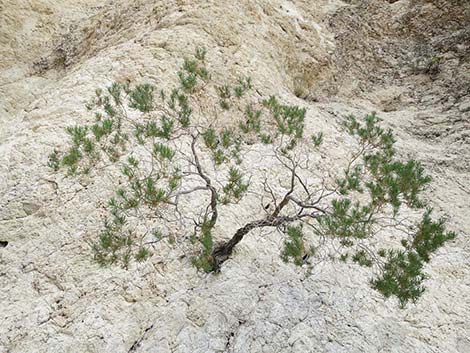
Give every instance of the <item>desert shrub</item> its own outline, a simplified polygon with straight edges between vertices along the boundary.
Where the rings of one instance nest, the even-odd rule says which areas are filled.
[[[206,64],[206,50],[198,49],[194,57],[185,59],[181,69],[177,74],[179,85],[171,90],[162,90],[149,83],[142,84],[116,83],[105,89],[98,89],[87,107],[94,116],[93,123],[68,127],[66,131],[70,138],[68,148],[54,150],[49,157],[49,165],[55,172],[61,169],[71,176],[114,166],[120,173],[114,196],[107,203],[108,216],[92,246],[94,257],[101,265],[119,264],[126,267],[133,261],[144,261],[151,257],[156,244],[166,241],[170,244],[187,242],[192,250],[192,263],[204,272],[218,271],[240,241],[254,229],[270,227],[286,235],[280,257],[299,266],[309,266],[317,248],[328,241],[338,259],[372,269],[376,275],[370,284],[387,297],[396,296],[402,305],[415,300],[423,293],[424,267],[436,250],[456,235],[445,231],[445,220],[432,220],[431,210],[420,196],[431,180],[420,163],[414,160],[403,161],[397,156],[393,131],[382,129],[378,116],[369,113],[363,120],[349,115],[342,123],[342,128],[355,139],[356,145],[350,145],[350,156],[337,178],[319,178],[324,167],[321,161],[315,163],[311,157],[318,152],[325,137],[320,130],[309,136],[306,132],[306,108],[287,104],[275,96],[259,99],[253,90],[251,78],[241,77],[233,83],[220,84],[221,80],[212,77]],[[253,212],[254,217],[234,232],[227,241],[218,240],[229,231],[223,224],[218,229],[219,215],[234,211],[233,205],[244,202],[247,198],[258,199],[261,207]],[[288,185],[262,170],[248,155],[253,147],[263,148],[273,161],[273,167],[283,171]],[[423,214],[415,223],[402,215],[410,210]],[[390,234],[402,240],[392,246]],[[190,202],[197,195],[199,203]]]

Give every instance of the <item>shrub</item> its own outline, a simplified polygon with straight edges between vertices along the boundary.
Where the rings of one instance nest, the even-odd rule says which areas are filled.
[[[209,73],[205,60],[206,50],[198,49],[194,58],[184,60],[183,66],[178,73],[179,86],[169,91],[159,90],[151,84],[115,83],[105,90],[98,89],[93,100],[86,106],[96,114],[93,124],[66,128],[71,140],[66,151],[53,150],[48,163],[54,171],[65,169],[69,175],[92,172],[97,166],[118,165],[123,179],[107,206],[108,216],[92,247],[95,259],[102,265],[118,264],[127,267],[132,260],[143,261],[152,256],[152,246],[166,239],[170,244],[188,239],[180,235],[189,233],[194,255],[192,261],[196,267],[206,272],[218,271],[240,241],[254,229],[272,227],[285,234],[284,250],[280,254],[283,260],[307,267],[317,245],[329,239],[339,260],[379,270],[378,276],[371,281],[372,286],[386,296],[396,296],[402,305],[415,300],[423,293],[424,267],[436,250],[456,235],[445,231],[445,220],[432,221],[430,210],[420,196],[430,181],[421,164],[415,160],[403,161],[396,156],[393,132],[382,128],[376,115],[370,113],[363,120],[350,116],[341,125],[357,141],[343,170],[335,180],[323,181],[316,177],[323,166],[311,163],[310,155],[318,152],[324,137],[321,131],[306,137],[305,124],[306,108],[286,104],[274,96],[259,100],[253,99],[251,78],[242,77],[233,84],[216,84]],[[228,241],[215,242],[219,214],[229,212],[230,205],[242,202],[250,191],[264,202],[258,213],[264,214],[236,230]],[[260,177],[261,170],[245,157],[253,144],[269,150],[277,164],[287,175],[288,186],[282,191],[278,181],[266,174],[262,183],[251,183],[251,177]],[[394,248],[377,246],[377,234],[385,236],[391,231],[403,239]],[[423,218],[416,224],[407,221],[402,214],[411,209],[422,212]],[[200,194],[200,207],[185,207],[188,197]],[[220,124],[220,116],[231,117],[225,124]]]

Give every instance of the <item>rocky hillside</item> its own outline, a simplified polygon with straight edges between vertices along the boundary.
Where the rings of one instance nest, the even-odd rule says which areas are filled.
[[[65,352],[150,352],[154,353],[273,352],[436,352],[461,353],[470,352],[470,244],[470,8],[469,0],[240,0],[108,0],[3,0],[0,4],[0,242],[0,353]],[[427,268],[427,290],[418,303],[402,309],[367,286],[369,273],[354,265],[321,260],[310,275],[279,260],[280,235],[251,233],[217,276],[198,273],[176,248],[126,270],[113,267],[102,269],[92,260],[88,243],[101,226],[99,203],[112,193],[113,181],[105,178],[68,178],[50,171],[46,155],[66,141],[65,127],[90,120],[85,105],[96,89],[117,81],[152,82],[162,88],[170,87],[183,58],[201,46],[208,49],[208,65],[215,76],[231,78],[249,74],[261,95],[276,94],[286,101],[307,108],[307,126],[326,135],[322,153],[333,169],[339,165],[347,153],[339,126],[341,116],[377,111],[385,126],[395,129],[400,155],[421,160],[434,179],[428,197],[438,215],[449,217],[449,227],[459,236],[437,253]],[[235,217],[226,220],[226,229],[232,231],[242,222]]]

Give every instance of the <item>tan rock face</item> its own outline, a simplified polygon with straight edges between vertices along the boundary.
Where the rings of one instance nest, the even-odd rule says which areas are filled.
[[[470,167],[469,62],[469,6],[467,1],[371,1],[170,1],[11,1],[0,3],[0,352],[457,352],[470,352],[470,273],[468,236],[470,232],[470,190],[468,180]],[[114,181],[98,175],[86,180],[53,174],[46,166],[48,153],[65,143],[64,127],[89,120],[84,105],[96,89],[117,80],[150,81],[163,88],[171,87],[183,56],[191,54],[198,45],[208,48],[208,65],[215,76],[231,78],[249,74],[262,95],[278,94],[285,101],[307,107],[307,130],[325,132],[324,158],[334,169],[349,151],[338,128],[339,116],[353,113],[361,115],[374,109],[396,132],[400,154],[422,160],[434,179],[429,195],[437,212],[448,217],[450,227],[460,235],[437,254],[428,267],[428,290],[417,304],[402,310],[367,287],[367,274],[355,266],[328,262],[319,262],[311,275],[281,262],[278,255],[282,239],[277,233],[251,233],[218,275],[199,275],[177,248],[155,254],[149,261],[125,271],[119,268],[101,269],[93,262],[87,240],[95,236],[101,226],[101,204],[113,191]],[[236,214],[251,215],[251,209],[236,209],[216,235],[222,239],[243,222]]]

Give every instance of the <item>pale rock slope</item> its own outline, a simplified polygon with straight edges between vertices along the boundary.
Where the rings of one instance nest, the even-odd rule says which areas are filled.
[[[227,352],[410,352],[470,353],[470,111],[470,12],[468,0],[317,0],[238,0],[126,0],[116,1],[78,0],[1,0],[0,5],[0,240],[9,243],[0,249],[0,352],[22,353],[45,352],[99,352],[204,353]],[[428,267],[428,289],[420,301],[403,310],[368,287],[369,273],[355,266],[327,261],[319,263],[310,275],[279,260],[280,235],[251,233],[217,275],[198,274],[177,249],[153,256],[150,261],[125,270],[116,267],[101,269],[92,260],[87,240],[102,227],[98,202],[106,200],[113,190],[113,180],[94,178],[90,180],[67,178],[50,172],[46,165],[50,150],[65,143],[64,127],[89,120],[84,105],[96,89],[117,80],[150,81],[161,87],[169,87],[184,56],[190,55],[198,45],[207,47],[212,74],[233,78],[241,74],[250,75],[262,95],[276,94],[288,102],[307,107],[307,129],[325,132],[324,155],[334,169],[347,154],[344,135],[338,127],[341,117],[350,113],[361,115],[374,110],[395,130],[401,155],[421,160],[435,180],[427,196],[438,214],[449,217],[449,226],[459,237],[438,252]],[[217,236],[226,237],[243,221],[230,216]],[[237,211],[250,216],[250,209]]]

